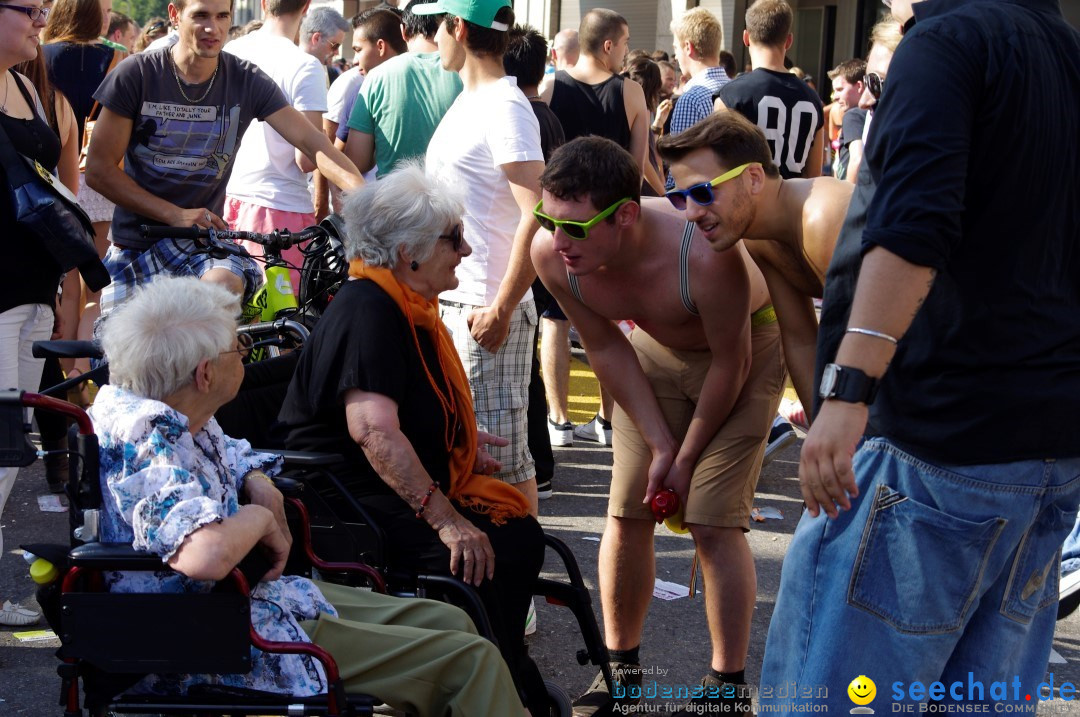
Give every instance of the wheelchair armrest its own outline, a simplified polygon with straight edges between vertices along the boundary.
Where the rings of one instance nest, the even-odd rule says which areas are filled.
[[[254,449],[260,451],[280,455],[286,467],[316,467],[333,465],[342,463],[346,460],[340,454],[321,452],[298,451],[274,449]]]
[[[83,544],[71,550],[69,554],[70,566],[98,570],[124,570],[145,571],[160,570],[166,567],[160,556],[133,548],[130,544],[116,543],[95,543]]]
[[[276,476],[271,479],[275,487],[282,493],[285,498],[299,498],[303,495],[304,485],[302,482],[283,476]]]
[[[101,346],[96,341],[76,340],[47,340],[32,342],[32,355],[36,358],[92,358],[99,359],[104,356]]]

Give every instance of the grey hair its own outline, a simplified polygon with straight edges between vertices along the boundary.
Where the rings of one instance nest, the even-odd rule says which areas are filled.
[[[102,346],[109,362],[110,382],[139,396],[161,401],[189,384],[199,363],[207,359],[215,360],[233,345],[239,311],[239,297],[221,286],[189,277],[160,277],[136,291],[133,297],[110,314],[102,327]]]
[[[337,11],[329,7],[320,7],[309,11],[303,19],[301,27],[301,36],[306,40],[317,32],[324,36],[335,36],[339,30],[348,33],[351,28],[350,23]]]
[[[450,226],[460,221],[464,208],[460,193],[426,174],[419,159],[396,164],[396,169],[373,184],[369,184],[347,195],[341,214],[346,223],[347,235],[344,242],[347,260],[358,258],[371,266],[392,268],[400,257],[422,262],[430,258],[440,235]]]

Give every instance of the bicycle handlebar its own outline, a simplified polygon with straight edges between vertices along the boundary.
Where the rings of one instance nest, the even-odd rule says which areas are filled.
[[[140,230],[144,239],[176,239],[207,240],[223,248],[226,252],[246,257],[247,252],[238,246],[234,248],[220,242],[252,241],[274,251],[280,251],[310,240],[325,232],[321,226],[313,226],[295,233],[288,230],[280,230],[264,234],[244,231],[220,230],[195,226],[187,227],[157,226],[140,225]]]

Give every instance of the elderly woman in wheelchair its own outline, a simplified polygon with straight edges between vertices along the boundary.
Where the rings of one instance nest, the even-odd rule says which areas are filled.
[[[371,693],[397,709],[423,715],[522,714],[524,710],[503,660],[492,644],[477,635],[470,619],[459,609],[433,601],[397,598],[282,574],[291,543],[281,495],[268,477],[279,471],[279,457],[253,451],[247,442],[223,434],[212,414],[235,395],[243,375],[242,356],[246,350],[236,336],[237,298],[219,287],[187,278],[162,278],[141,289],[104,327],[103,346],[110,362],[112,385],[102,387],[91,413],[101,443],[102,541],[127,543],[156,554],[172,569],[150,573],[116,572],[106,575],[111,592],[207,592],[251,551],[263,551],[271,566],[252,593],[251,620],[258,634],[270,640],[315,642],[334,656],[349,691]],[[304,655],[255,652],[251,673],[221,676],[150,676],[142,686],[151,692],[210,682],[303,696],[326,691],[326,677],[319,663]]]
[[[542,681],[524,646],[524,626],[534,585],[543,562],[544,536],[521,491],[490,476],[498,467],[484,449],[487,444],[507,445],[502,439],[478,431],[468,381],[449,334],[439,315],[438,294],[457,286],[456,267],[472,250],[462,232],[462,204],[452,189],[427,176],[417,164],[407,165],[347,197],[343,213],[347,230],[345,249],[352,279],[340,288],[305,346],[279,417],[287,432],[287,448],[338,453],[346,459],[333,472],[386,535],[386,562],[392,570],[456,575],[477,588],[506,661],[530,708],[546,699]]]

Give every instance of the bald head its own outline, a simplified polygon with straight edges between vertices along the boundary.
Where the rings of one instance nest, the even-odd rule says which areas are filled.
[[[579,32],[575,29],[564,29],[555,35],[551,48],[552,59],[557,70],[563,70],[576,64],[580,55]]]

